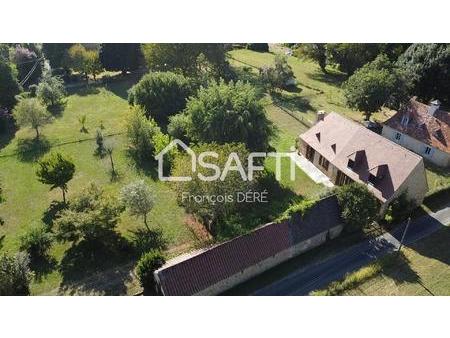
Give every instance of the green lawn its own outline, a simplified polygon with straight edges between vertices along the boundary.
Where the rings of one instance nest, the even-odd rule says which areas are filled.
[[[390,262],[380,273],[357,286],[343,293],[345,295],[422,295],[426,296],[433,295],[450,296],[450,252],[449,248],[450,240],[450,228],[447,226],[426,238],[408,247],[402,249],[404,255],[397,258],[395,262]]]
[[[192,242],[192,234],[184,224],[185,211],[177,205],[174,192],[165,185],[153,179],[151,173],[135,167],[134,163],[126,154],[126,139],[123,134],[124,118],[129,108],[125,97],[125,89],[131,85],[125,81],[111,84],[107,88],[102,86],[98,88],[73,90],[67,101],[65,109],[49,124],[42,129],[42,135],[50,142],[51,151],[58,151],[71,156],[76,166],[76,173],[69,185],[68,199],[77,194],[90,182],[95,182],[105,188],[109,193],[117,195],[122,186],[141,177],[152,187],[157,197],[155,206],[150,218],[153,226],[162,230],[170,249],[182,245],[186,250],[186,245]],[[9,143],[0,152],[0,175],[4,189],[5,203],[0,205],[0,212],[6,223],[0,229],[2,251],[16,252],[18,248],[20,235],[32,226],[37,225],[53,200],[61,200],[60,190],[49,191],[48,186],[42,184],[37,181],[35,174],[37,156],[20,156],[16,154],[19,139],[30,139],[34,137],[33,131],[26,129],[20,129]],[[102,122],[105,128],[104,134],[120,134],[106,138],[115,145],[114,159],[120,178],[112,183],[110,173],[110,165],[107,159],[100,159],[94,156],[96,130]],[[33,283],[32,293],[45,293],[60,286],[63,278],[56,268],[40,280]],[[129,230],[142,226],[141,221],[130,217],[125,211],[121,218],[118,228],[123,235],[129,236]],[[58,262],[63,258],[69,246],[59,244],[54,246],[51,252]],[[81,133],[78,117],[87,114],[87,125],[88,133]]]
[[[341,85],[345,78],[344,74],[328,67],[328,74],[324,74],[316,63],[306,60],[301,60],[295,57],[288,57],[288,62],[291,66],[298,83],[297,88],[291,92],[283,91],[272,97],[266,97],[268,115],[279,129],[279,137],[274,143],[274,147],[278,150],[286,150],[295,143],[295,137],[307,129],[309,125],[315,121],[315,115],[318,110],[334,111],[356,121],[363,121],[363,114],[346,107]],[[265,65],[273,65],[275,53],[260,53],[245,49],[229,51],[229,58],[231,65],[239,69],[246,67],[251,69],[252,74],[257,74],[259,68]],[[450,185],[450,176],[448,172],[431,166],[427,166],[426,173],[430,192]],[[307,179],[294,182],[285,182],[294,190],[300,193],[311,194],[311,183]],[[392,112],[384,110],[373,115],[373,119],[382,122],[391,116]],[[272,50],[279,52],[275,46],[271,46]],[[274,165],[270,162],[269,167]]]

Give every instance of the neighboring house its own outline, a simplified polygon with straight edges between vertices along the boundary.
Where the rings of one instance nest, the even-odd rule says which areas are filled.
[[[440,102],[437,100],[433,101],[428,105],[422,103],[413,98],[405,108],[399,111],[392,117],[384,123],[382,133],[383,136],[411,150],[420,155],[425,159],[441,167],[450,168],[450,113],[440,109]]]
[[[324,243],[328,239],[336,238],[342,231],[341,211],[335,196],[331,196],[318,201],[302,218],[298,213],[287,220],[276,223],[270,223],[260,227],[247,234],[215,246],[185,255],[179,256],[168,262],[154,273],[159,291],[164,295],[217,295],[287,260]]]
[[[349,120],[336,113],[329,113],[319,112],[316,124],[307,131],[299,136],[299,152],[329,177],[332,182],[337,185],[344,185],[354,181],[365,184],[380,202],[382,206],[380,212],[384,213],[389,203],[403,192],[407,192],[408,198],[414,200],[417,205],[421,204],[428,188],[426,178],[423,159],[419,156],[408,150],[371,131],[359,124]]]

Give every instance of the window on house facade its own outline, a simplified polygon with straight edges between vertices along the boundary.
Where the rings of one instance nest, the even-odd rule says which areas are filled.
[[[322,167],[323,168],[326,170],[328,170],[329,166],[329,161],[321,155],[320,155],[319,159],[319,163]]]
[[[430,155],[431,153],[431,147],[428,147],[428,145],[425,149],[424,153],[427,155]]]
[[[402,139],[401,138],[401,133],[398,133],[398,131],[395,135],[395,139],[398,140]]]
[[[377,182],[377,177],[375,175],[371,174],[369,174],[368,182],[370,185],[375,186]]]
[[[403,115],[401,122],[401,123],[403,126],[407,126],[407,125],[409,121],[409,117],[405,115]]]
[[[348,161],[348,165],[347,163],[348,168],[353,170],[355,164],[354,160],[350,159]]]

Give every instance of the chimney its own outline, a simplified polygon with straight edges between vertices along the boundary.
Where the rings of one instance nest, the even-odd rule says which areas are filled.
[[[429,106],[428,107],[428,113],[433,116],[434,116],[435,112],[439,110],[441,103],[439,100],[434,100],[432,101],[431,101]]]
[[[320,122],[318,121],[323,121],[325,117],[326,114],[325,111],[322,110],[317,112],[317,116],[316,123]]]

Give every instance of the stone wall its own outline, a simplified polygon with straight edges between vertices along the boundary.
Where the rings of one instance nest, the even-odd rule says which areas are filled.
[[[326,242],[327,238],[333,239],[340,235],[343,229],[343,225],[338,225],[328,230],[316,235],[294,246],[256,264],[238,273],[207,288],[196,294],[197,295],[217,295],[266,271],[286,261],[303,253],[321,245]]]

